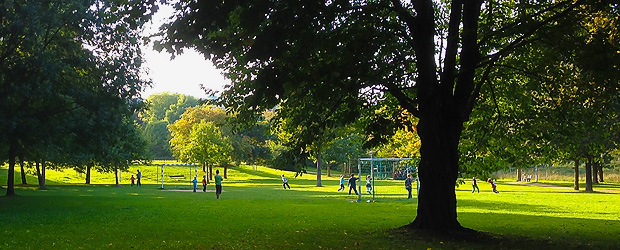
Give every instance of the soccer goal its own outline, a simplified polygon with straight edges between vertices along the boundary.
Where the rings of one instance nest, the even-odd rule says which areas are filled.
[[[198,166],[195,164],[161,164],[161,189],[164,189],[164,185],[167,184],[176,186],[181,185],[181,186],[185,185],[189,185],[189,183],[194,177],[198,178]]]
[[[370,196],[369,197],[368,201],[374,201],[380,193],[384,197],[395,196],[403,192],[404,188],[404,183],[402,189],[395,189],[389,185],[379,185],[379,182],[401,181],[405,180],[408,174],[412,174],[412,178],[417,181],[417,170],[414,166],[420,160],[416,158],[379,158],[372,157],[368,158],[358,158],[358,170],[359,176],[358,191],[359,201],[362,201],[362,194]],[[367,191],[367,188],[362,191],[362,187],[366,187],[367,179],[370,178],[371,188],[370,195]],[[383,190],[376,190],[378,186]]]

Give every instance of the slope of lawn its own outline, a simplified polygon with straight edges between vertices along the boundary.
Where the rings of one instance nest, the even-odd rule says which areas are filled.
[[[140,166],[145,176],[142,187],[131,187],[127,180],[139,167],[122,174],[122,187],[113,186],[113,174],[93,174],[93,185],[83,185],[83,177],[76,173],[48,171],[48,190],[40,190],[35,186],[16,186],[17,197],[0,197],[0,249],[279,249],[546,249],[554,249],[560,247],[567,249],[620,249],[620,185],[605,183],[603,191],[592,193],[579,192],[565,187],[553,187],[512,183],[507,180],[498,182],[499,194],[491,193],[488,183],[480,183],[481,193],[472,193],[468,184],[457,188],[459,220],[463,226],[492,234],[494,241],[453,241],[412,236],[396,229],[414,220],[416,210],[416,199],[407,200],[402,181],[376,181],[376,202],[365,202],[370,196],[365,195],[361,203],[356,202],[357,196],[338,191],[338,178],[323,176],[323,187],[316,187],[316,176],[308,174],[295,178],[293,173],[260,167],[256,168],[245,166],[229,169],[221,199],[216,201],[213,184],[208,185],[208,192],[191,192],[188,180],[174,182],[165,176],[165,190],[160,189],[161,173],[157,168]],[[280,174],[285,174],[289,179],[292,190],[282,190]],[[0,170],[0,183],[6,184],[6,167]],[[30,176],[27,183],[35,184],[37,180]],[[17,171],[16,183],[22,183]],[[5,186],[0,189],[1,194],[5,193]]]

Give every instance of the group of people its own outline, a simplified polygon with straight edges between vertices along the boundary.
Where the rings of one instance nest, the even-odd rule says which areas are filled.
[[[478,188],[477,181],[477,176],[474,176],[472,179],[472,192],[473,194],[476,190],[479,194],[480,193],[479,186]],[[499,193],[499,191],[497,191],[497,186],[495,182],[490,178],[488,178],[487,182],[491,184],[492,189],[494,193]]]
[[[219,199],[222,192],[222,183],[223,177],[219,174],[219,170],[216,170],[215,180],[216,194],[217,199]],[[347,180],[349,189],[349,196],[354,190],[355,195],[359,195],[357,190],[356,181],[360,179],[351,174],[349,179]],[[406,174],[407,178],[405,180],[405,187],[408,192],[408,199],[412,198],[412,184],[414,180],[412,179],[411,174]],[[135,178],[133,174],[131,177],[131,186],[137,185],[139,188],[141,184],[142,173],[138,170]],[[372,179],[370,175],[366,175],[366,190],[368,194],[371,194],[373,189],[372,184]],[[472,193],[476,192],[480,192],[477,182],[477,176],[472,177]],[[338,191],[344,191],[345,187],[344,183],[345,179],[343,174],[340,175],[339,187]],[[281,176],[283,183],[283,189],[291,189],[287,179],[283,173]],[[492,189],[494,193],[499,193],[496,183],[490,178],[486,181],[491,184]],[[197,183],[198,185],[197,176],[192,180],[193,188],[193,192],[197,192]],[[202,184],[203,186],[203,192],[206,192],[207,183],[206,176],[203,176]]]
[[[360,179],[354,176],[354,174],[351,174],[349,179],[347,181],[349,189],[348,195],[349,194],[350,196],[353,190],[355,194],[355,195],[359,195],[356,185],[356,181]],[[408,192],[408,199],[412,198],[412,184],[414,180],[412,179],[411,174],[407,174],[407,178],[405,180],[405,187]],[[372,178],[369,174],[366,177],[366,190],[368,194],[371,194],[373,190],[372,182]],[[341,174],[340,177],[340,183],[339,181],[340,186],[338,190],[339,191],[344,191],[345,189],[345,184],[344,186],[345,179],[343,174]]]
[[[131,176],[131,186],[133,187],[135,183],[136,179],[137,180],[137,186],[140,187],[141,185],[141,180],[142,174],[139,169],[138,171],[137,169],[137,175],[136,173],[137,179],[134,177],[134,175]]]
[[[215,181],[216,193],[216,198],[219,199],[222,192],[222,183],[223,177],[219,174],[219,170],[216,170],[216,174],[214,177]],[[197,177],[193,177],[195,178],[192,180],[193,188],[193,192],[197,192],[197,183],[198,185]],[[206,192],[207,183],[206,176],[203,176],[202,184],[203,186],[203,192]]]

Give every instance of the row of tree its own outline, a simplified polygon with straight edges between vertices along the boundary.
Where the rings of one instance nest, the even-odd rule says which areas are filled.
[[[139,94],[150,83],[141,78],[140,27],[151,18],[153,1],[129,0],[118,1],[98,0],[83,1],[77,0],[43,1],[20,0],[16,1],[1,1],[0,6],[0,110],[0,162],[8,162],[8,172],[7,195],[14,195],[14,169],[17,161],[35,163],[40,186],[45,187],[45,167],[72,167],[87,174],[93,166],[101,171],[110,172],[125,168],[142,154],[142,142],[134,124],[133,115],[140,107]]]
[[[224,176],[228,166],[241,163],[254,164],[265,164],[271,167],[289,170],[305,170],[309,167],[317,166],[317,180],[320,187],[320,170],[327,169],[329,177],[331,167],[337,167],[342,170],[356,164],[355,159],[368,155],[368,150],[363,148],[365,137],[357,126],[350,126],[331,130],[326,133],[319,148],[319,142],[306,148],[307,154],[303,155],[292,150],[297,135],[302,129],[292,129],[286,126],[289,121],[273,121],[274,110],[270,110],[262,114],[253,123],[241,125],[237,119],[222,108],[201,103],[193,97],[174,93],[157,93],[146,98],[147,107],[139,114],[139,122],[142,133],[148,144],[149,154],[153,159],[174,158],[184,162],[201,164],[205,172],[211,177],[214,164],[224,167]],[[409,132],[403,129],[398,131],[387,143],[373,149],[378,157],[407,157],[418,156],[419,140],[414,132]]]

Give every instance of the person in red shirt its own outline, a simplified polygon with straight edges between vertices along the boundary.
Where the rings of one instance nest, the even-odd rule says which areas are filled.
[[[207,183],[206,178],[206,176],[203,176],[202,184],[203,186],[203,192],[206,192]]]

